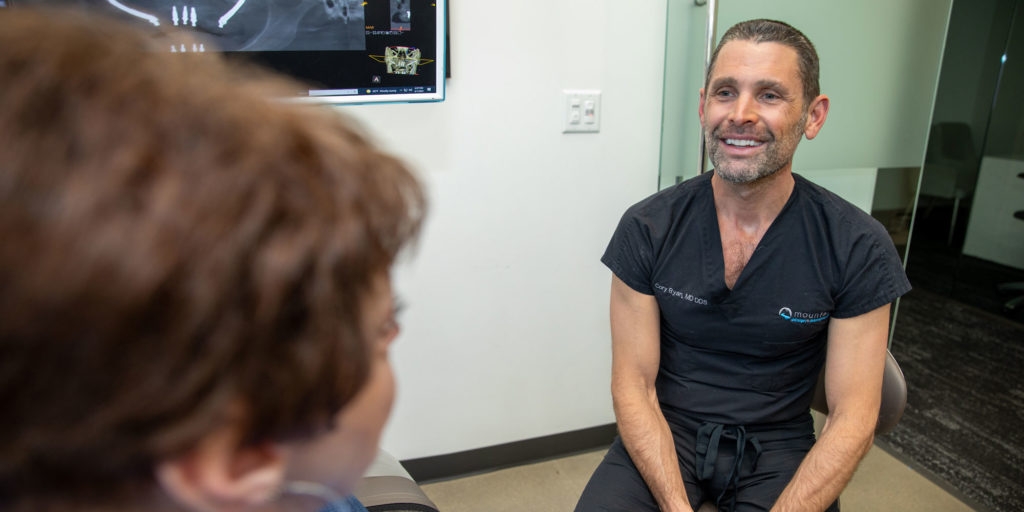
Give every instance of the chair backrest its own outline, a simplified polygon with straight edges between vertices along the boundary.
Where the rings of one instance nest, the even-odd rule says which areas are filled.
[[[892,430],[902,417],[907,401],[907,387],[905,378],[899,365],[890,352],[887,351],[882,386],[882,395],[878,421],[875,432],[877,434],[883,434]],[[828,406],[825,391],[825,369],[823,368],[818,380],[812,405],[813,409],[828,415]]]
[[[933,162],[961,162],[970,165],[976,165],[977,154],[970,127],[966,122],[939,122],[932,126],[927,146],[926,161]]]

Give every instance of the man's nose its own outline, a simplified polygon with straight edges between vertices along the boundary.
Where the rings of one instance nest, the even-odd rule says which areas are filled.
[[[758,118],[757,109],[757,103],[755,98],[747,94],[740,94],[733,103],[729,118],[730,122],[735,125],[741,125],[749,123],[756,123]]]

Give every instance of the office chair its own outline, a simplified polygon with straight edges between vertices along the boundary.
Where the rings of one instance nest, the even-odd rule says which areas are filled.
[[[353,494],[370,512],[390,511],[397,512],[438,512],[438,508],[428,497],[402,464],[388,452],[380,449],[374,461],[357,484]],[[328,507],[322,510],[337,510],[337,507]]]
[[[882,386],[882,396],[878,421],[875,431],[876,435],[887,433],[893,429],[902,417],[907,401],[907,389],[905,377],[899,365],[890,352],[887,351]],[[811,408],[824,414],[828,414],[828,407],[825,390],[824,368],[819,377]]]

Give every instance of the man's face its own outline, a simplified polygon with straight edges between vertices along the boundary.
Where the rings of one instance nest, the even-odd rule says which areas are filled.
[[[720,51],[706,90],[701,91],[700,116],[710,159],[718,176],[732,183],[749,183],[773,174],[791,165],[794,152],[805,131],[807,120],[797,54],[793,48],[777,43],[756,43],[749,41],[734,40],[725,44]]]

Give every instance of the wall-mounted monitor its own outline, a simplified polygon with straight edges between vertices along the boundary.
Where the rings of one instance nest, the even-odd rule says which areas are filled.
[[[292,76],[310,85],[308,90],[295,92],[304,101],[342,103],[439,101],[444,99],[445,55],[445,0],[0,0],[0,7],[75,6],[99,12],[146,27],[175,27],[179,30],[195,32],[200,43],[189,45],[168,45],[169,52],[202,52],[221,51],[231,58],[247,59]]]

